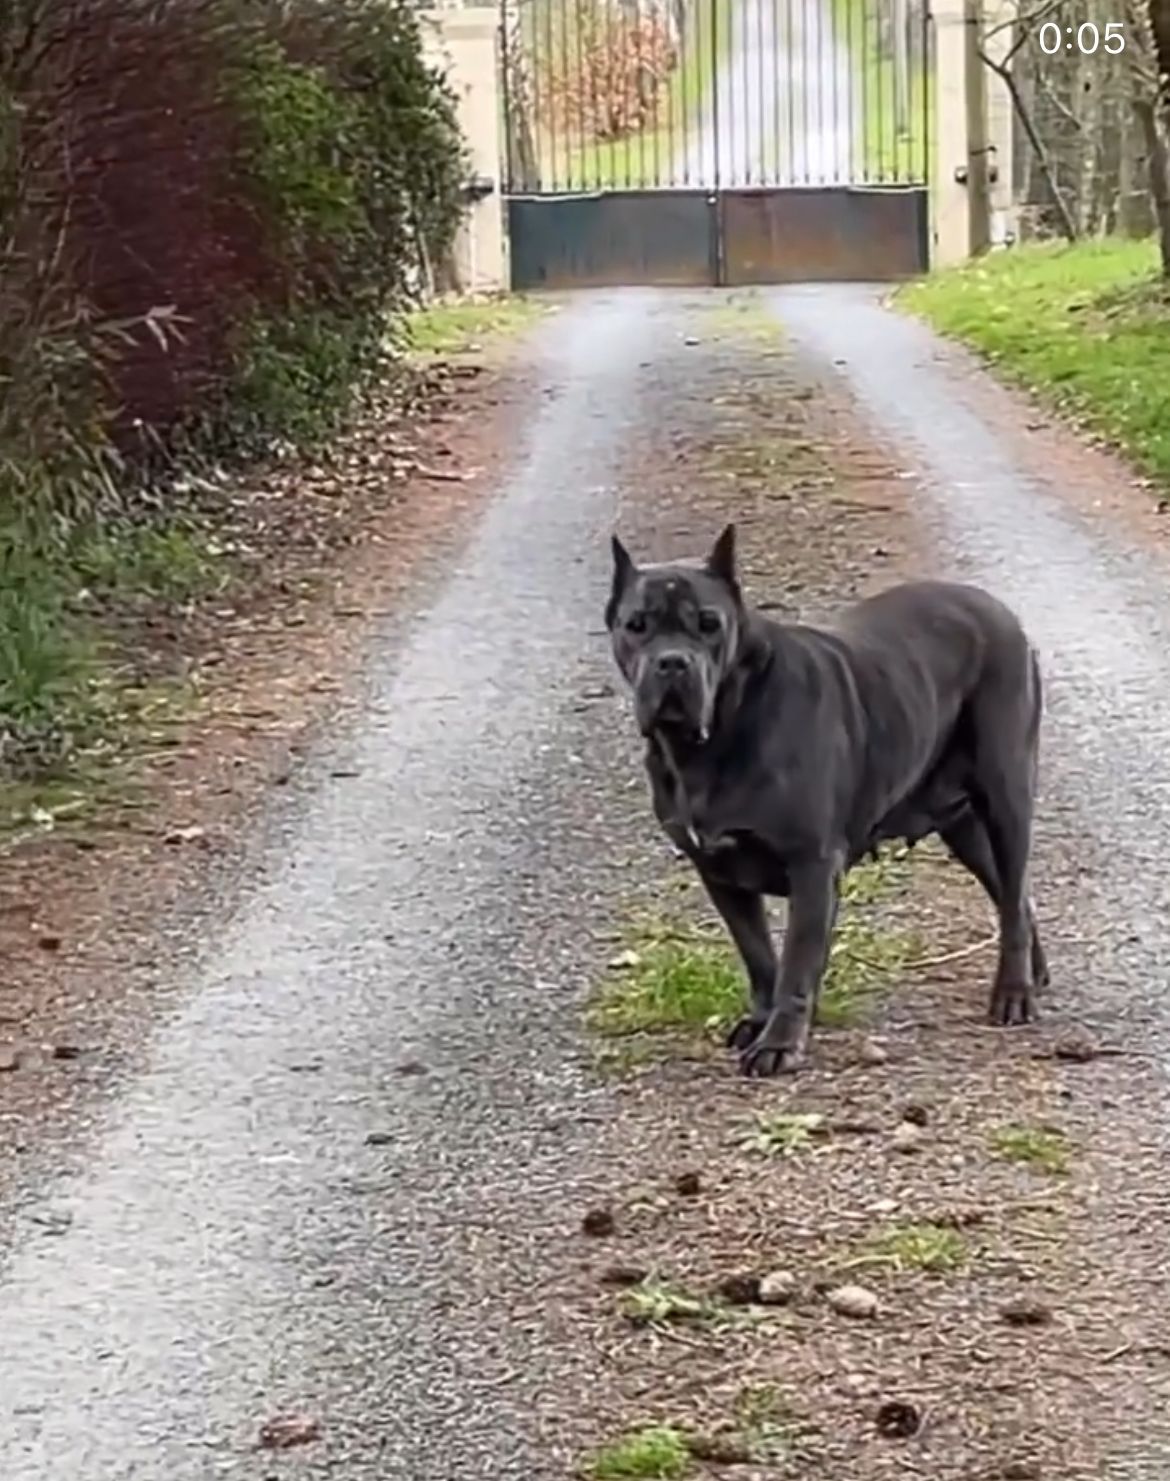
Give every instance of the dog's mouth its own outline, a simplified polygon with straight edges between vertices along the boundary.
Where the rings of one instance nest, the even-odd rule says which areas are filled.
[[[646,708],[642,715],[642,732],[647,736],[656,731],[678,740],[693,743],[705,743],[708,738],[708,728],[696,710],[696,706],[683,695],[675,691],[667,691],[656,704]]]

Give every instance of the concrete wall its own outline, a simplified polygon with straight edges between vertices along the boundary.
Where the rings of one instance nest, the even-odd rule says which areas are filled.
[[[494,6],[452,7],[425,10],[422,14],[425,43],[431,63],[443,67],[457,98],[460,122],[471,152],[471,172],[475,177],[492,182],[492,193],[469,206],[467,217],[456,242],[454,267],[460,291],[491,292],[507,288],[508,278],[500,185],[500,123],[501,111],[498,54],[498,12]]]

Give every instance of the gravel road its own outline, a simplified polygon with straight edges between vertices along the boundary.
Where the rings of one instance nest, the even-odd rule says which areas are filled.
[[[575,1027],[573,990],[596,964],[577,949],[608,864],[592,844],[612,716],[588,707],[590,689],[609,676],[595,631],[605,593],[616,456],[638,429],[640,367],[666,364],[679,338],[669,306],[621,295],[577,304],[550,322],[531,345],[543,395],[519,439],[514,468],[460,562],[407,632],[386,633],[391,658],[372,661],[353,725],[321,756],[254,861],[251,885],[232,911],[207,921],[199,961],[152,1046],[150,1067],[117,1104],[86,1171],[27,1202],[0,1271],[0,1453],[5,1481],[189,1481],[222,1474],[265,1477],[273,1462],[255,1448],[261,1423],[286,1410],[325,1420],[326,1438],[296,1454],[302,1472],[364,1477],[563,1476],[554,1438],[535,1434],[534,1396],[556,1386],[542,1353],[549,1323],[523,1310],[526,1232],[581,1218],[572,1190],[588,1172],[577,1150],[597,1113],[565,1053]]]
[[[47,1181],[15,1211],[15,1233],[0,1257],[0,1452],[4,1481],[178,1481],[275,1475],[274,1456],[256,1448],[261,1424],[280,1412],[320,1419],[323,1437],[282,1460],[280,1474],[448,1480],[565,1477],[571,1460],[543,1406],[549,1392],[573,1393],[579,1358],[540,1282],[540,1264],[568,1238],[605,1174],[597,1149],[613,1102],[579,1069],[575,1007],[605,948],[596,938],[632,864],[653,847],[629,736],[615,725],[599,619],[620,470],[652,388],[688,375],[694,295],[641,293],[579,297],[535,333],[530,354],[542,394],[518,436],[514,466],[454,571],[437,573],[431,603],[387,631],[345,725],[259,839],[244,889],[206,922],[167,1019],[153,1030],[147,1067],[114,1101],[83,1172]],[[1088,971],[1100,1006],[1144,1013],[1156,1024],[1170,938],[1160,913],[1169,888],[1158,846],[1170,821],[1164,754],[1170,731],[1170,626],[1159,571],[1113,529],[1080,516],[1011,458],[930,336],[858,289],[786,290],[770,299],[803,353],[849,382],[862,408],[903,448],[924,512],[950,544],[954,570],[985,581],[1018,607],[1043,651],[1053,699],[1047,758],[1050,813],[1111,870],[1091,869],[1079,899],[1075,985],[1065,959],[1057,989],[1084,992]]]

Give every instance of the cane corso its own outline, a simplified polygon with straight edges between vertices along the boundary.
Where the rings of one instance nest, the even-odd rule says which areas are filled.
[[[914,843],[934,832],[983,887],[998,912],[1000,947],[988,1014],[993,1025],[1025,1023],[1035,1015],[1034,989],[1048,985],[1048,970],[1027,888],[1042,699],[1038,660],[1015,616],[997,600],[975,587],[929,580],[900,585],[853,605],[832,630],[774,621],[744,603],[736,576],[734,526],[727,526],[704,562],[638,566],[615,535],[612,589],[604,619],[643,734],[655,813],[670,839],[693,861],[742,958],[750,986],[750,1010],[728,1036],[746,1074],[764,1076],[796,1068],[807,1046],[845,872],[888,839]],[[787,897],[789,919],[778,964],[762,897]]]

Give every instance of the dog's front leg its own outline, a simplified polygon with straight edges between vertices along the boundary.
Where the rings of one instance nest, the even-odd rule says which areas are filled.
[[[709,896],[726,925],[736,945],[748,977],[750,992],[750,1012],[738,1020],[728,1035],[728,1047],[743,1050],[755,1040],[765,1025],[774,1004],[778,967],[763,897],[758,894],[718,883],[704,875],[703,880]]]
[[[811,1029],[819,986],[826,966],[838,899],[839,860],[828,858],[790,868],[788,921],[782,952],[775,1000],[760,1033],[740,1054],[743,1074],[762,1077],[795,1070],[803,1059]]]

